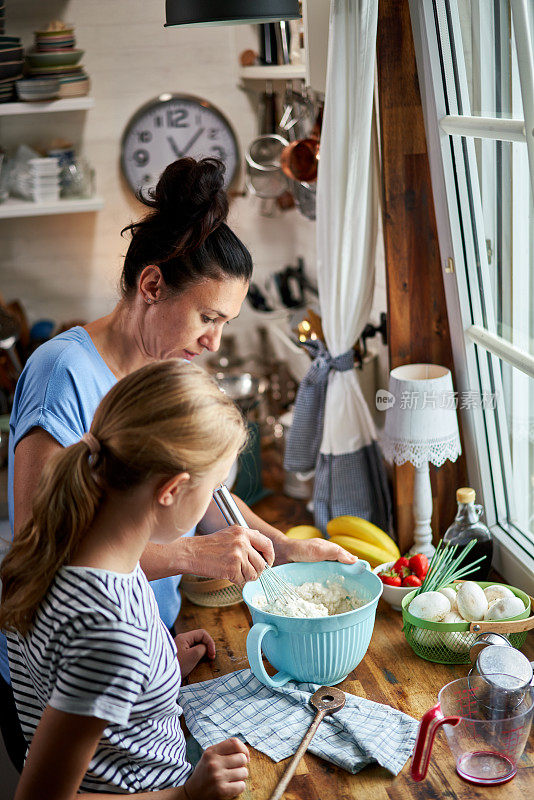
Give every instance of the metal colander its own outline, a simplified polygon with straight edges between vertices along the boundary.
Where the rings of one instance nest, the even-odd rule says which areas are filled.
[[[221,607],[234,605],[242,601],[242,589],[236,585],[225,579],[213,579],[192,575],[182,576],[180,584],[180,590],[184,596],[194,604],[206,607]]]
[[[481,631],[494,631],[506,634],[512,646],[518,649],[524,644],[527,634],[526,623],[529,628],[534,627],[534,617],[528,617],[534,602],[528,595],[515,587],[507,587],[524,602],[526,611],[509,621],[489,622],[435,623],[426,621],[412,615],[407,609],[416,592],[411,592],[402,599],[403,629],[407,642],[418,656],[428,661],[446,664],[470,664],[470,649]],[[483,589],[494,584],[496,582],[477,582]],[[524,629],[518,631],[518,626]]]

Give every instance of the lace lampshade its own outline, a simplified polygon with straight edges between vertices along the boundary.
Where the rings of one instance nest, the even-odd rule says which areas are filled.
[[[412,364],[399,367],[390,372],[389,390],[390,394],[385,426],[383,447],[386,458],[399,465],[409,462],[418,468],[427,462],[439,467],[447,460],[456,461],[461,451],[456,409],[457,397],[453,389],[451,373],[446,367],[430,364]]]
[[[429,462],[439,468],[446,460],[455,461],[461,453],[457,416],[457,395],[453,389],[451,373],[446,367],[430,364],[410,364],[393,369],[390,373],[388,404],[383,442],[383,449],[386,458],[398,465],[408,462],[415,466],[413,510],[414,518],[414,544],[410,553],[421,552],[430,557],[433,553],[431,522],[432,510],[432,500],[430,479],[428,467]]]

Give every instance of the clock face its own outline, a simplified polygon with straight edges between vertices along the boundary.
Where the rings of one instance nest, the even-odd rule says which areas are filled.
[[[169,163],[186,156],[195,158],[214,157],[221,159],[226,164],[225,189],[230,186],[237,172],[239,161],[239,151],[236,137],[229,123],[219,110],[206,101],[188,95],[164,94],[139,109],[129,122],[124,133],[121,146],[121,164],[123,173],[133,191],[145,195],[147,190],[155,186],[162,172]]]

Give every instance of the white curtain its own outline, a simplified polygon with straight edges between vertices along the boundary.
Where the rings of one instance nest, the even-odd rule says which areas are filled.
[[[373,298],[375,253],[378,215],[378,193],[377,162],[373,121],[374,74],[378,5],[377,0],[332,0],[331,8],[326,96],[320,150],[320,163],[317,191],[317,255],[319,294],[323,329],[328,350],[334,357],[346,352],[355,344],[368,320]],[[355,370],[339,372],[332,369],[328,382],[321,453],[331,455],[353,452],[370,444],[376,437],[373,421],[362,394]]]
[[[350,514],[366,518],[387,531],[391,526],[391,503],[384,465],[371,415],[360,388],[354,364],[353,348],[368,320],[374,289],[374,264],[378,217],[378,184],[373,109],[375,51],[377,23],[377,0],[332,0],[330,23],[327,82],[321,143],[317,195],[317,240],[319,297],[325,343],[317,341],[306,345],[314,360],[297,392],[293,422],[287,443],[284,464],[288,470],[301,472],[315,468],[314,501],[315,524],[324,532],[329,520],[336,516]]]

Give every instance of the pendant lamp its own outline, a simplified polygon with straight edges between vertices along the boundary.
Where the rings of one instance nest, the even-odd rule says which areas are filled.
[[[223,0],[166,0],[166,19],[165,28],[174,26],[187,27],[245,24],[259,24],[300,18],[298,0]]]

